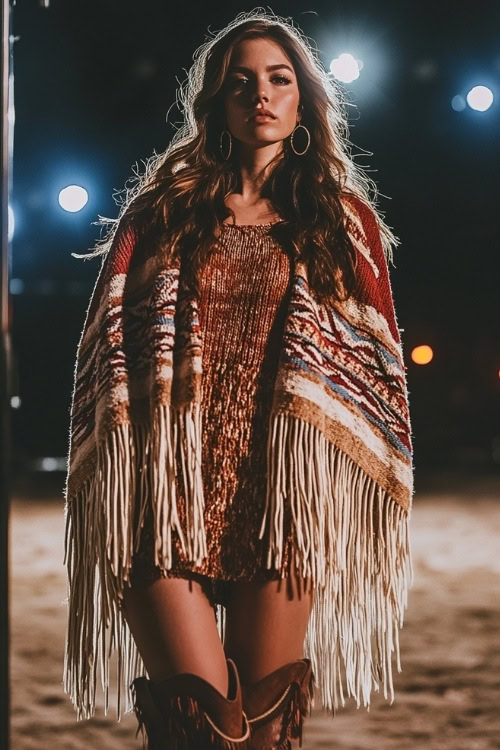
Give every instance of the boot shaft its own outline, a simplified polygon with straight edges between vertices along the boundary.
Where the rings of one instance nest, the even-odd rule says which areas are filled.
[[[256,682],[242,685],[243,707],[251,728],[250,750],[292,750],[292,740],[298,739],[301,748],[303,724],[306,717],[310,716],[314,692],[313,677],[310,659],[302,659],[284,665]]]
[[[224,696],[212,685],[199,676],[189,673],[178,674],[157,683],[142,677],[135,679],[132,685],[134,692],[134,708],[139,724],[137,733],[142,732],[144,749],[148,740],[147,750],[186,750],[212,748],[219,750],[249,750],[250,729],[245,714],[242,709],[242,694],[237,667],[231,659],[227,659],[228,671],[228,696]]]

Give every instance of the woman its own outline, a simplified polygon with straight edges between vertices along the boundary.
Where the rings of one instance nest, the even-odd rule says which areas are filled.
[[[71,440],[66,492],[69,611],[64,688],[71,693],[80,719],[94,714],[97,663],[101,664],[107,711],[109,650],[118,651],[118,680],[148,737],[150,747],[291,748],[312,705],[314,681],[319,686],[323,708],[335,710],[346,692],[368,706],[372,687],[392,696],[391,652],[396,651],[411,575],[407,528],[412,494],[412,451],[405,374],[386,261],[396,240],[374,207],[375,187],[350,159],[340,92],[303,36],[287,20],[260,12],[242,14],[198,50],[183,96],[186,122],[164,154],[151,159],[134,189],[129,190],[116,225],[93,255],[104,254],[79,346],[72,411]]]

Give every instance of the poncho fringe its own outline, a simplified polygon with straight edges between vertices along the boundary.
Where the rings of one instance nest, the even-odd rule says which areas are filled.
[[[321,408],[326,384],[320,379],[284,368],[278,376],[267,447],[267,495],[259,537],[268,539],[267,567],[281,570],[284,538],[283,527],[286,507],[292,510],[295,560],[298,575],[310,578],[316,593],[304,645],[304,655],[311,659],[323,708],[335,712],[348,695],[369,708],[371,691],[380,689],[393,703],[392,654],[400,672],[399,634],[413,577],[408,527],[411,501],[411,448],[403,367],[399,350],[399,380],[407,434],[388,441],[400,457],[393,456],[390,472],[384,451],[379,450],[380,431],[373,437],[362,431],[375,420],[358,421],[338,396],[333,408]],[[148,502],[152,504],[155,534],[155,563],[164,571],[172,568],[173,534],[178,534],[184,555],[198,565],[206,555],[201,457],[201,401],[190,399],[179,405],[163,403],[150,410],[150,424],[116,420],[69,471],[66,488],[64,561],[68,570],[68,626],[64,664],[64,688],[71,696],[79,720],[94,715],[98,667],[104,696],[104,712],[109,708],[109,664],[112,651],[117,651],[117,718],[132,709],[131,682],[146,671],[121,610],[121,602]],[[182,461],[182,479],[187,502],[185,527],[179,521],[175,489],[175,457],[178,451]],[[222,605],[218,605],[218,628],[224,638],[225,620]],[[391,341],[392,354],[398,354],[399,341]],[[186,373],[186,362],[180,357],[179,372]],[[137,512],[139,520],[134,539],[134,517]],[[197,359],[192,349],[184,357]],[[305,293],[299,278],[297,289]]]

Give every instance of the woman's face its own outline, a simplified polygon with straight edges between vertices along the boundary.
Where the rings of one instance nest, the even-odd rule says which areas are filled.
[[[259,38],[242,41],[234,50],[224,84],[224,105],[227,128],[233,137],[248,145],[257,147],[278,142],[290,135],[300,118],[298,108],[300,95],[293,65],[279,44],[269,39]],[[254,118],[255,111],[263,109],[271,111],[273,118]]]

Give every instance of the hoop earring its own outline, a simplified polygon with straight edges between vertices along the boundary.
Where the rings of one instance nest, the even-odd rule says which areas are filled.
[[[293,151],[297,155],[302,155],[306,153],[309,148],[311,140],[310,134],[308,129],[304,125],[298,124],[292,132],[290,138],[290,145]],[[302,128],[306,131],[308,140],[307,145],[304,151],[300,152],[296,150],[293,144],[293,137],[296,132],[300,128]]]
[[[226,161],[230,157],[232,149],[232,138],[230,132],[225,129],[221,132],[220,139],[220,151],[224,161]],[[229,137],[229,151],[227,155],[228,156],[224,156],[223,151],[223,147],[222,142],[224,133],[227,133]]]

